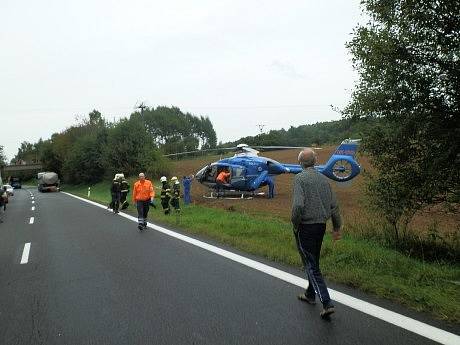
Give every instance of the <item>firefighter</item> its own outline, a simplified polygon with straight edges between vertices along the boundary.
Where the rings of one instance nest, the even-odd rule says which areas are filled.
[[[110,205],[114,213],[118,213],[119,211],[120,202],[121,194],[121,179],[120,174],[116,174],[112,182],[111,189],[111,195],[112,199]]]
[[[121,196],[120,200],[121,208],[122,210],[126,209],[129,205],[128,201],[127,200],[127,196],[129,192],[130,186],[129,187],[129,182],[125,179],[124,174],[120,174],[121,176]]]
[[[167,215],[170,213],[170,208],[169,203],[171,196],[171,190],[166,177],[162,176],[160,179],[161,184],[162,182],[161,197],[161,204],[164,211],[164,214]]]
[[[177,178],[175,176],[171,178],[172,189],[171,206],[173,206],[176,212],[180,212],[180,207],[179,203],[180,197],[180,183]]]

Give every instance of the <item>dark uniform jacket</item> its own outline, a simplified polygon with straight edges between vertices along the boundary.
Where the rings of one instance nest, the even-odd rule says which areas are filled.
[[[129,184],[127,180],[123,179],[121,182],[120,186],[121,190],[121,192],[126,193],[128,193],[130,188]]]
[[[179,198],[180,196],[180,184],[178,183],[174,183],[173,188],[173,198]]]
[[[118,180],[114,180],[112,181],[111,192],[112,194],[116,194],[121,192],[121,184]]]
[[[163,182],[162,184],[161,195],[161,199],[170,198],[171,196],[171,190],[169,184],[167,182]]]

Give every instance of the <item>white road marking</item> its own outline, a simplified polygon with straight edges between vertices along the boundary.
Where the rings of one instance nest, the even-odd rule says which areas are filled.
[[[21,260],[20,264],[24,264],[28,263],[29,254],[30,250],[31,243],[25,243]]]
[[[35,206],[32,206],[31,210],[34,211],[35,211]]]
[[[36,203],[34,202],[36,201],[32,201],[32,204]]]
[[[451,345],[460,345],[460,336],[455,334],[405,316],[403,315],[356,298],[332,289],[328,289],[332,299],[351,308],[355,309],[384,321],[442,344]],[[148,227],[172,237],[191,244],[252,268],[304,289],[308,288],[308,280],[259,262],[231,252],[187,236],[172,231],[152,223],[148,223]],[[85,199],[65,192],[61,192],[70,196],[106,210],[106,206]],[[119,213],[119,215],[137,223],[137,218],[124,213]]]
[[[34,217],[30,217],[30,219],[29,224],[33,224],[34,222]]]

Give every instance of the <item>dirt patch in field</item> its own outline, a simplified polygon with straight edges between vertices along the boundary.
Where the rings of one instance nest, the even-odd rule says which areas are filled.
[[[192,199],[194,203],[219,208],[239,211],[254,214],[261,214],[273,217],[279,217],[285,220],[290,220],[291,204],[291,195],[293,174],[285,174],[276,177],[275,199],[268,199],[264,196],[248,200],[206,199],[203,195],[209,195],[209,190],[195,180],[192,185]],[[364,179],[361,173],[350,183],[342,184],[331,181],[332,187],[336,193],[342,213],[346,222],[355,222],[366,221],[371,217],[364,207]],[[412,227],[418,229],[426,229],[435,221],[441,230],[451,231],[460,228],[460,214],[456,212],[448,214],[438,209],[430,209],[418,214],[412,223]],[[196,173],[202,167],[221,158],[220,156],[209,156],[190,159],[173,161],[174,173],[179,177]],[[297,163],[297,157],[299,150],[279,151],[267,152],[260,155],[285,163]],[[326,147],[318,152],[318,164],[324,164],[334,151],[335,147]],[[367,157],[358,155],[357,159],[364,170],[371,169]],[[268,194],[268,187],[264,187],[259,190]]]

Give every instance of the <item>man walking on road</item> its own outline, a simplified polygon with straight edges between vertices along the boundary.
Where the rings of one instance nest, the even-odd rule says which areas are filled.
[[[135,203],[137,208],[138,214],[138,229],[141,231],[145,229],[147,225],[147,219],[149,208],[150,202],[154,203],[154,198],[155,194],[152,182],[149,180],[145,179],[145,174],[140,172],[139,176],[139,180],[134,184],[132,196],[133,203]]]
[[[317,294],[323,306],[320,316],[324,319],[334,312],[334,307],[330,298],[325,281],[322,276],[319,263],[321,247],[326,227],[326,221],[332,217],[333,229],[333,240],[339,240],[341,236],[341,218],[337,201],[334,193],[325,177],[314,168],[316,161],[316,153],[311,149],[308,148],[301,151],[298,157],[299,163],[302,165],[303,171],[295,176],[294,181],[293,191],[292,214],[291,218],[294,228],[294,233],[296,237],[296,241],[303,264],[304,263],[309,283],[308,287],[304,294],[298,296],[299,299],[313,305]]]

